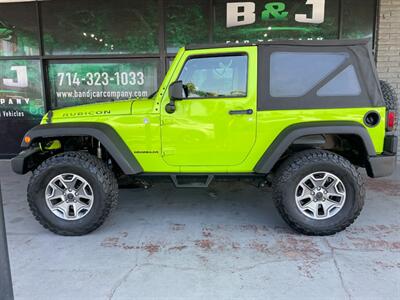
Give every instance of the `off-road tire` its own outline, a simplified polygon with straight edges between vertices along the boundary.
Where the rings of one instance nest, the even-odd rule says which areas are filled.
[[[299,232],[306,235],[331,235],[343,230],[354,222],[359,215],[364,203],[365,193],[363,178],[354,166],[346,159],[341,156],[331,152],[322,150],[307,150],[298,153],[285,160],[277,170],[274,178],[273,187],[274,201],[277,208],[282,217],[290,227]],[[300,180],[309,174],[320,171],[329,172],[337,176],[344,184],[347,192],[346,199],[343,206],[339,212],[328,219],[318,220],[313,219],[306,216],[298,209],[295,199],[295,190]]]
[[[395,89],[387,82],[382,80],[380,80],[380,85],[384,100],[386,108],[389,110],[394,110],[397,114],[398,110],[398,103],[399,99]],[[397,128],[398,122],[398,120],[394,120],[396,121],[395,128]]]
[[[101,226],[113,208],[117,206],[118,192],[118,188],[117,181],[113,173],[105,163],[96,157],[85,152],[66,152],[47,159],[35,169],[29,183],[27,197],[30,208],[35,218],[39,221],[42,226],[55,233],[60,235],[75,236],[83,235],[91,232]],[[73,173],[78,175],[88,181],[92,188],[94,194],[93,205],[91,209],[82,219],[76,220],[64,220],[53,214],[46,204],[45,195],[45,190],[49,181],[56,176],[63,173]]]

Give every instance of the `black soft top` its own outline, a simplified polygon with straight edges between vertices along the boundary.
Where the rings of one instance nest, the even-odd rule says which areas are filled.
[[[296,103],[288,99],[287,103],[281,99],[277,99],[276,103],[270,103],[265,105],[271,109],[284,109],[293,108],[294,103],[299,106],[295,108],[325,108],[366,107],[380,107],[385,106],[376,69],[373,55],[371,49],[371,44],[369,39],[358,39],[356,40],[281,40],[265,42],[249,43],[231,43],[200,45],[189,45],[184,48],[188,50],[207,49],[253,46],[258,46],[259,66],[259,70],[264,70],[266,65],[268,65],[268,58],[271,53],[275,51],[280,51],[303,52],[307,51],[326,52],[344,51],[350,54],[349,60],[344,63],[348,64],[352,64],[356,69],[360,82],[362,90],[361,95],[354,97],[348,97],[340,96],[330,97],[323,102],[314,95],[306,95],[306,97],[300,97]],[[274,102],[267,89],[263,88],[268,78],[268,73],[259,71],[258,79],[260,83],[258,97],[266,98],[270,101]],[[304,101],[304,105],[300,104]]]

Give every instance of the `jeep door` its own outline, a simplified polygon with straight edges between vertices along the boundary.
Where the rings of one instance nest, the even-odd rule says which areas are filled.
[[[237,165],[244,161],[252,148],[256,138],[256,95],[257,57],[256,47],[245,47],[241,48],[228,48],[214,49],[211,54],[203,54],[207,50],[193,50],[185,52],[171,81],[181,80],[189,93],[183,100],[175,101],[176,110],[170,114],[165,110],[165,106],[170,100],[168,94],[164,97],[161,108],[162,155],[164,160],[170,165],[189,166],[222,166]]]

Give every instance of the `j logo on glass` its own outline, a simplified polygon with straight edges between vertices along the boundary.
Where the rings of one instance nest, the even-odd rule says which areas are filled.
[[[4,78],[3,80],[3,84],[10,87],[17,87],[21,88],[28,87],[28,80],[27,67],[25,66],[12,66],[10,69],[16,73],[16,80],[9,78]]]

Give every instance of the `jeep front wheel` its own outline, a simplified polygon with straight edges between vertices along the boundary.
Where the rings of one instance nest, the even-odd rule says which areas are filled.
[[[33,173],[28,188],[28,202],[31,210],[36,219],[46,228],[57,234],[64,235],[81,235],[89,233],[99,227],[104,221],[109,214],[112,208],[116,206],[118,194],[118,189],[117,182],[114,175],[104,162],[88,153],[82,152],[67,152],[62,154],[52,157],[43,162]]]
[[[274,182],[274,199],[278,210],[285,221],[296,231],[309,235],[330,235],[345,229],[357,218],[363,206],[365,194],[362,177],[357,170],[348,160],[332,152],[319,150],[308,150],[299,153],[289,158],[278,168]]]

